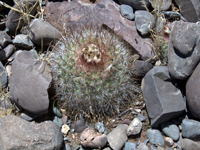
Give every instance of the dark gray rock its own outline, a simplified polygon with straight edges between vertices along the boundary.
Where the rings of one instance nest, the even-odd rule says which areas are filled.
[[[56,116],[54,116],[53,121],[54,123],[60,127],[62,127],[62,123],[61,119]]]
[[[200,1],[198,0],[175,0],[176,3],[179,7],[181,13],[187,20],[187,21],[191,22],[195,22],[199,21],[200,17]]]
[[[8,82],[8,76],[6,70],[1,62],[0,63],[0,77],[1,79],[0,84],[0,88],[3,88],[1,87],[5,88],[7,86]]]
[[[182,133],[183,137],[191,139],[198,140],[199,142],[200,134],[200,122],[198,121],[197,121],[190,119],[184,119],[182,122]]]
[[[6,32],[2,31],[0,31],[0,44],[1,48],[5,48],[8,44],[12,43],[12,41],[10,37]]]
[[[136,150],[136,144],[131,142],[126,142],[124,148],[124,150]]]
[[[45,20],[37,19],[33,19],[35,20],[32,20],[29,26],[29,33],[28,35],[32,42],[33,42],[40,45],[43,44],[43,46],[49,46],[49,44],[53,41],[59,41],[57,40],[61,39],[61,35],[60,31],[59,31],[47,22],[43,21]]]
[[[200,144],[199,143],[189,139],[187,139],[186,138],[182,140],[181,145],[182,149],[185,150],[199,150],[200,148]]]
[[[7,59],[13,54],[16,49],[14,45],[10,44],[9,45],[5,47],[5,48],[0,50],[0,61],[3,61]]]
[[[128,139],[127,134],[126,136],[128,125],[122,124],[119,125],[108,134],[107,139],[108,137],[108,142],[111,148],[115,150],[121,150],[122,148],[125,144],[125,143]]]
[[[142,81],[142,91],[145,102],[147,108],[148,114],[151,120],[151,125],[154,126],[169,120],[178,116],[183,112],[186,107],[186,105],[183,99],[181,92],[178,88],[173,85],[177,84],[175,82],[169,75],[168,67],[164,66],[157,66],[150,70],[145,76]]]
[[[27,50],[31,49],[35,46],[34,45],[30,39],[29,39],[28,35],[21,34],[17,34],[19,35],[15,36],[14,40],[13,38],[13,43],[15,46],[23,48]]]
[[[137,30],[142,34],[140,35],[146,36],[144,35],[148,35],[153,28],[155,24],[155,20],[153,15],[150,12],[142,10],[137,10],[139,11],[135,11],[135,21]]]
[[[170,74],[173,78],[178,79],[185,79],[190,76],[196,66],[200,60],[200,37],[199,39],[200,33],[200,27],[194,23],[188,23],[180,21],[175,21],[172,26],[172,29],[170,35],[168,46],[168,65]]]
[[[71,127],[73,128],[75,132],[80,133],[84,131],[88,126],[87,127],[87,122],[84,120],[80,120],[76,121],[74,125]]]
[[[141,122],[144,122],[148,119],[142,115],[143,114],[138,113],[138,120],[139,118]]]
[[[11,33],[13,34],[17,31],[15,30],[20,30],[25,23],[22,16],[22,13],[17,12],[12,9],[11,9],[8,14],[6,22],[6,28],[8,28]],[[19,6],[20,6],[22,11],[23,9],[25,13],[29,11],[30,11],[29,14],[31,15],[35,15],[37,9],[36,9],[39,4],[37,1],[37,0],[29,0],[27,4],[28,5],[25,5],[27,1],[28,0],[20,0],[20,2],[18,1],[15,2],[19,2],[18,5],[16,4],[13,6],[14,8],[19,10],[20,9]],[[34,8],[31,9],[31,8],[36,2],[37,2],[37,3]],[[21,7],[22,6],[24,7]]]
[[[141,60],[138,60],[134,61],[134,62],[131,68],[131,72],[134,76],[139,77],[144,77],[147,72],[153,68],[153,65],[145,61]]]
[[[179,128],[174,124],[170,122],[164,122],[166,123],[162,123],[161,126],[162,130],[165,134],[165,135],[170,137],[175,141],[179,140],[180,134]]]
[[[65,147],[63,150],[71,150],[70,147],[71,146],[67,143],[66,142]]]
[[[51,71],[49,67],[45,62],[41,62],[35,58],[34,54],[32,52],[26,51],[22,51],[17,54],[12,64],[10,80],[10,93],[14,100],[17,105],[29,112],[37,114],[44,114],[48,112],[49,103],[48,90],[50,88],[50,84],[52,80],[52,78]]]
[[[199,63],[190,77],[186,84],[186,95],[188,107],[190,111],[193,116],[199,118],[200,120],[200,93],[199,89],[200,83],[199,77],[200,79],[200,65]]]
[[[161,11],[165,11],[169,9],[172,3],[172,0],[163,0],[162,4],[161,5]],[[160,5],[161,4],[157,1],[152,1],[152,3],[151,3],[153,8],[157,10],[159,9]]]
[[[134,118],[133,120],[129,125],[127,129],[127,134],[128,136],[132,135],[136,135],[139,134],[142,128],[142,123],[138,118]]]
[[[55,149],[59,150],[61,148],[63,141],[63,136],[60,130],[60,128],[51,121],[46,121],[39,124],[38,124],[31,122],[26,121],[16,116],[7,116],[1,119],[0,120],[0,147],[2,147],[2,150],[9,150],[13,149],[22,150],[26,149],[29,150],[37,150],[35,149],[42,150],[51,150]]]
[[[121,5],[120,6],[120,12],[123,17],[129,19],[129,20],[133,20],[135,16],[134,17],[133,8],[132,7],[128,5],[123,4]]]
[[[145,4],[147,7],[148,8],[150,4],[149,0],[143,0],[144,2],[144,4],[142,2],[138,0],[118,0],[120,4],[124,4],[132,6],[134,9],[139,10],[146,10],[146,8],[145,9],[144,5]]]
[[[159,146],[164,147],[165,145],[163,137],[160,131],[156,129],[148,129],[146,133],[146,135],[149,140],[151,144],[156,144],[154,145]]]

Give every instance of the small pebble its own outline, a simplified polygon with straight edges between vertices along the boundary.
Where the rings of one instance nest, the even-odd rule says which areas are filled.
[[[55,123],[60,127],[62,127],[62,123],[61,119],[56,116],[54,116],[53,122]]]
[[[99,122],[95,124],[95,129],[98,130],[99,133],[104,133],[105,132],[105,128],[103,122]]]
[[[61,112],[55,107],[53,109],[54,114],[58,117],[61,118],[62,116]]]
[[[71,128],[67,125],[66,124],[62,125],[61,132],[66,135],[67,135],[70,129]]]
[[[67,143],[66,142],[64,150],[70,150],[70,145]]]
[[[140,121],[145,122],[146,120],[146,119],[142,114],[138,113],[138,119],[139,117]]]
[[[164,137],[165,143],[168,147],[172,147],[174,143],[173,139],[169,137],[165,137],[165,139]]]
[[[65,136],[64,141],[71,142],[71,141],[67,136],[66,138]]]

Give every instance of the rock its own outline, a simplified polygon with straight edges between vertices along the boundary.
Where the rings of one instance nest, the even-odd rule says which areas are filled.
[[[162,4],[161,5],[161,11],[165,11],[169,9],[172,3],[172,0],[163,0]],[[161,4],[157,1],[152,1],[152,3],[151,3],[153,8],[157,10],[159,9],[160,5]]]
[[[131,74],[137,77],[144,77],[147,72],[153,68],[153,65],[145,61],[141,60],[138,60],[134,61],[134,62],[131,68]]]
[[[149,150],[148,146],[146,144],[142,143],[141,142],[137,148],[137,150]]]
[[[138,113],[138,119],[142,122],[144,122],[148,119],[142,115],[143,114]]]
[[[95,124],[95,129],[100,133],[104,133],[106,131],[104,126],[103,122],[99,122]]]
[[[194,117],[200,118],[200,91],[198,89],[200,85],[200,81],[198,80],[200,76],[200,64],[198,64],[194,71],[188,80],[186,84],[186,98],[188,107],[191,113]]]
[[[66,135],[67,135],[70,129],[71,128],[67,125],[66,124],[62,125],[61,132]]]
[[[168,65],[170,74],[173,78],[178,79],[180,80],[185,79],[190,76],[193,71],[199,62],[200,60],[200,38],[199,40],[200,32],[200,27],[194,23],[188,23],[180,21],[175,21],[172,26],[172,29],[170,35],[168,46]]]
[[[56,116],[54,116],[53,121],[54,123],[60,127],[62,127],[62,123],[61,119]]]
[[[141,56],[143,60],[146,60],[153,57],[155,55],[151,46],[148,44],[152,42],[149,38],[143,38],[138,34],[136,29],[135,22],[122,17],[119,11],[119,5],[117,4],[112,0],[102,0],[100,1],[96,4],[90,4],[84,5],[86,4],[81,1],[83,0],[78,0],[74,1],[70,1],[70,11],[68,11],[68,9],[69,3],[65,1],[63,2],[49,2],[46,7],[45,10],[45,14],[47,17],[46,21],[61,31],[63,31],[63,24],[65,29],[69,26],[83,25],[88,24],[97,24],[101,27],[103,24],[108,27],[112,29],[115,33],[119,33],[119,32],[123,35],[123,39],[129,43]],[[59,15],[63,13],[64,13],[67,12],[67,15]],[[69,17],[71,16],[77,16],[75,17]],[[144,1],[149,2],[149,0]],[[59,17],[59,21],[57,21],[58,19]]]
[[[58,117],[62,118],[62,115],[60,111],[55,107],[53,109],[53,113]]]
[[[51,121],[46,121],[38,124],[38,123],[29,122],[22,119],[16,116],[12,115],[13,116],[7,116],[1,119],[0,120],[0,149],[2,146],[2,150],[14,149],[21,150],[27,149],[30,150],[37,150],[35,149],[45,150],[60,149],[62,145],[63,141],[63,137],[59,127],[58,127]]]
[[[68,118],[67,116],[63,115],[61,119],[62,123],[63,124],[67,124]]]
[[[163,28],[163,22],[162,17],[158,17],[155,21],[155,28],[156,32],[161,32]]]
[[[129,20],[133,20],[135,16],[134,17],[133,8],[131,6],[122,4],[121,6],[120,4],[120,12],[123,17],[129,19]]]
[[[146,135],[149,140],[151,144],[156,144],[154,145],[159,146],[164,147],[165,145],[163,137],[159,130],[155,129],[148,129],[146,133]]]
[[[125,124],[129,125],[131,122],[129,119],[125,119],[123,123],[124,124]]]
[[[200,122],[190,119],[184,119],[182,122],[182,133],[183,137],[191,139],[195,139],[199,141],[200,135]]]
[[[16,104],[27,111],[28,111],[35,114],[44,114],[48,112],[49,103],[48,90],[50,86],[50,84],[52,80],[51,70],[50,70],[49,66],[47,66],[45,62],[41,62],[35,58],[34,54],[31,52],[27,51],[23,51],[18,53],[15,58],[12,64],[12,68],[11,71],[12,73],[10,77],[10,93],[14,100]]]
[[[12,9],[10,9],[10,10],[7,17],[6,24],[6,29],[7,27],[12,34],[13,34],[17,31],[15,30],[20,30],[25,23],[28,23],[26,22],[25,22],[21,16],[22,16],[22,13],[17,12]],[[39,3],[38,4],[37,0],[29,0],[27,4],[28,5],[25,5],[27,1],[28,0],[22,0],[17,4],[16,4],[13,6],[14,8],[20,10],[18,9],[24,10],[25,13],[29,11],[30,11],[29,14],[31,15],[35,15],[37,9],[36,9]],[[37,4],[35,5],[34,4],[37,2]],[[33,6],[36,6],[32,8],[31,7]],[[20,6],[21,8],[18,7]],[[21,7],[22,6],[24,7]]]
[[[165,148],[159,146],[158,145],[157,150],[165,150]]]
[[[0,45],[3,49],[4,48],[9,44],[13,42],[12,41],[10,37],[6,32],[2,31],[0,31]]]
[[[29,26],[29,33],[28,35],[31,40],[32,41],[37,44],[41,45],[42,44],[44,46],[49,46],[49,45],[52,41],[56,41],[60,39],[61,39],[61,33],[55,28],[47,22],[44,21],[40,19],[36,19],[32,20]]]
[[[139,134],[142,128],[142,123],[138,118],[134,118],[132,122],[130,124],[127,129],[127,134],[128,136],[132,135],[136,135]]]
[[[108,137],[108,142],[111,148],[115,150],[121,150],[121,149],[125,144],[125,143],[128,139],[128,138],[126,134],[128,126],[129,125],[121,124],[119,125],[108,134],[107,139]]]
[[[87,128],[82,132],[80,137],[81,143],[84,147],[95,148],[101,148],[105,146],[107,142],[107,136],[105,134],[101,134],[96,132],[92,129]]]
[[[188,20],[186,21],[193,22],[197,22],[200,18],[200,1],[196,0],[183,0],[185,1],[179,0],[175,0],[176,3],[179,7],[180,11],[183,16],[184,17]]]
[[[3,61],[7,59],[13,54],[16,49],[14,46],[15,45],[10,44],[9,45],[5,47],[5,48],[0,50],[0,61]]]
[[[175,141],[179,140],[180,134],[179,128],[174,124],[170,122],[164,122],[166,123],[162,123],[161,126],[162,130],[165,134],[165,135],[170,137]]]
[[[139,11],[135,11],[135,21],[137,30],[142,34],[140,35],[146,36],[144,35],[148,35],[153,28],[155,23],[155,21],[154,17],[150,12],[142,10],[137,10]]]
[[[67,143],[66,142],[64,150],[70,150],[70,145]]]
[[[136,144],[131,142],[126,142],[125,145],[124,150],[136,150]]]
[[[176,118],[177,116],[181,115],[184,110],[186,107],[186,105],[183,99],[181,92],[178,88],[173,85],[177,84],[175,82],[169,75],[168,67],[164,66],[157,66],[150,70],[145,76],[142,81],[142,91],[145,102],[147,108],[148,114],[151,120],[151,125],[154,126],[169,120],[172,118]]]
[[[165,143],[168,147],[172,147],[174,143],[173,139],[169,137],[165,137],[164,139]]]
[[[200,144],[196,142],[189,139],[186,139],[186,138],[182,140],[181,145],[182,149],[185,150],[199,150],[200,148]]]
[[[41,116],[41,114],[33,114],[29,112],[26,111],[22,112],[20,116],[23,117],[21,118],[27,121],[31,121],[36,118]]]
[[[76,121],[72,128],[73,128],[75,132],[80,133],[84,131],[88,126],[87,127],[87,122],[84,120],[79,120],[77,121]]]
[[[132,6],[134,9],[139,10],[146,10],[146,7],[145,9],[144,5],[145,4],[147,8],[148,8],[150,4],[149,0],[144,0],[144,4],[140,1],[136,0],[118,0],[120,4],[124,4]]]
[[[27,50],[31,49],[35,46],[34,45],[30,39],[29,39],[28,35],[20,34],[19,34],[16,36],[15,37],[13,40],[13,44],[18,47],[21,47]]]
[[[6,70],[1,62],[0,63],[0,77],[1,79],[0,84],[0,88],[3,88],[1,87],[5,88],[7,86],[8,82],[8,78]]]

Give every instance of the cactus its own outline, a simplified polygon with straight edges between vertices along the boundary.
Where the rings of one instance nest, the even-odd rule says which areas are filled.
[[[53,48],[53,49],[48,56],[48,60],[52,69],[54,80],[54,87],[56,92],[57,106],[67,110],[69,116],[74,116],[80,114],[100,116],[110,116],[118,113],[133,104],[133,101],[137,94],[136,90],[139,88],[131,77],[129,71],[129,59],[131,55],[135,53],[134,49],[113,32],[107,27],[98,27],[93,25],[87,26],[77,28],[75,27],[70,27],[66,30],[66,34]]]

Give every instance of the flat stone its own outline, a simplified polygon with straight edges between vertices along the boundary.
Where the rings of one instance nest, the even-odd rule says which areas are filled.
[[[41,150],[45,150],[60,149],[62,145],[63,141],[63,136],[60,130],[60,128],[51,121],[47,121],[40,123],[35,123],[26,121],[16,116],[12,115],[11,116],[7,116],[1,119],[0,120],[0,148],[3,150],[13,149],[22,150],[26,149],[29,150],[37,150],[35,149]]]
[[[200,122],[198,121],[197,121],[190,119],[184,119],[182,122],[182,133],[183,137],[191,139],[198,140],[199,142],[200,134]]]
[[[3,50],[2,48],[0,51],[0,61],[3,61],[7,59],[14,53],[16,49],[14,45],[12,44],[7,45]]]
[[[159,124],[181,115],[184,111],[186,107],[186,105],[183,99],[183,97],[179,88],[175,87],[176,82],[171,78],[169,74],[168,67],[164,66],[157,66],[150,70],[145,76],[142,81],[142,91],[145,103],[147,108],[148,114],[151,120],[151,125],[154,126],[159,125]]]
[[[13,38],[13,43],[15,46],[24,48],[25,50],[29,50],[33,48],[34,46],[33,42],[29,39],[28,35],[21,34],[17,34],[19,35],[15,36],[14,40]]]
[[[1,76],[0,77],[1,81],[0,85],[1,89],[3,86],[5,88],[7,86],[8,82],[8,76],[6,70],[3,65],[1,61],[0,64],[0,72]]]
[[[189,78],[186,84],[186,97],[187,103],[189,110],[193,116],[198,118],[200,119],[200,91],[198,90],[200,85],[200,79],[199,81],[200,75],[200,64],[197,65],[197,66],[190,77]]]
[[[32,42],[37,44],[45,46],[49,46],[50,43],[54,41],[57,41],[61,39],[61,33],[54,27],[47,22],[43,20],[39,19],[33,19],[30,24],[29,27],[29,31],[28,35]]]
[[[129,43],[141,56],[144,60],[154,57],[154,53],[152,48],[146,43],[151,43],[152,41],[148,38],[143,39],[137,32],[136,25],[135,27],[135,22],[122,17],[119,11],[119,5],[112,0],[102,0],[100,1],[96,4],[91,4],[85,3],[80,0],[74,0],[69,2],[65,1],[61,2],[49,2],[45,8],[45,14],[47,17],[46,21],[61,31],[63,31],[63,25],[66,30],[68,26],[73,26],[89,24],[93,24],[101,26],[104,25],[110,28],[115,32],[120,34],[123,35],[123,39]],[[70,5],[70,9],[68,9],[69,7],[68,6]],[[58,20],[59,17],[59,22]]]
[[[177,141],[178,140],[180,136],[179,137],[180,133],[179,128],[174,124],[170,122],[164,122],[166,123],[162,123],[161,126],[162,130],[165,134],[165,135],[170,137],[175,141]]]
[[[200,32],[200,26],[194,23],[190,23],[181,21],[174,21],[172,25],[172,29],[170,35],[168,46],[168,65],[170,74],[173,78],[181,80],[184,79],[188,78],[192,73],[199,62],[200,60],[200,38],[199,40]]]
[[[49,102],[48,89],[50,88],[50,84],[52,80],[51,70],[50,69],[48,65],[44,62],[40,62],[35,56],[32,52],[26,51],[20,51],[15,57],[14,61],[12,62],[12,66],[11,71],[12,73],[10,77],[10,93],[14,100],[17,105],[22,108],[32,113],[39,114],[44,114],[48,112]]]
[[[153,15],[149,12],[144,10],[137,10],[139,11],[135,11],[135,21],[137,30],[144,36],[150,34],[150,32],[153,28],[155,24],[155,20]]]
[[[164,147],[165,145],[163,137],[160,131],[156,129],[148,129],[146,133],[146,135],[149,140],[151,144],[156,144],[154,145],[159,146]]]
[[[121,124],[119,125],[108,134],[107,139],[108,137],[108,142],[111,148],[115,150],[121,150],[122,148],[125,144],[125,143],[128,139],[128,138],[126,134],[128,126],[129,125]]]
[[[199,21],[200,17],[200,1],[198,0],[175,0],[175,1],[179,8],[181,13],[187,20],[187,21],[191,22],[195,22]]]
[[[5,48],[8,44],[12,43],[12,41],[10,37],[6,32],[2,31],[0,31],[0,44],[1,48]]]
[[[181,145],[182,149],[185,150],[199,150],[200,148],[200,144],[190,139],[186,139],[186,138],[182,140]]]
[[[141,142],[137,148],[137,150],[149,150],[148,146],[146,144],[142,143]]]
[[[17,12],[12,9],[10,9],[10,10],[7,17],[6,22],[6,29],[7,27],[12,34],[13,34],[17,31],[15,30],[20,30],[25,23],[23,19],[24,18],[19,18],[23,15],[21,13]],[[28,11],[33,6],[35,5],[34,4],[38,1],[36,0],[29,0],[25,9],[25,6],[21,8],[22,10],[23,8],[24,12]],[[13,7],[16,9],[20,9],[19,7],[19,5],[21,6],[26,4],[27,0],[20,0],[21,4],[19,2],[19,4],[15,4]],[[33,7],[29,13],[31,15],[35,15],[36,11],[37,11],[37,7],[39,4],[38,2],[35,6],[35,7]],[[27,9],[28,7],[28,10]]]
[[[123,4],[121,5],[120,6],[120,12],[123,17],[129,19],[129,20],[133,20],[135,16],[134,17],[133,8],[132,7],[128,5]]]
[[[84,120],[79,120],[77,121],[76,121],[72,127],[73,128],[75,132],[80,133],[84,131],[88,126],[87,127],[87,122]]]
[[[80,137],[81,143],[84,147],[93,148],[100,148],[104,147],[107,143],[107,136],[105,134],[101,134],[97,132],[93,131],[95,130],[93,129],[88,128],[86,129],[82,132]]]
[[[136,150],[136,144],[131,142],[126,142],[124,148],[124,150]]]

